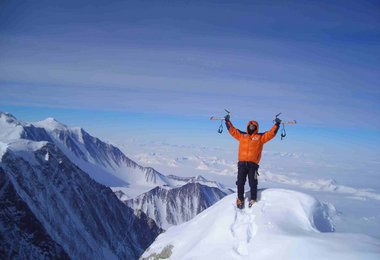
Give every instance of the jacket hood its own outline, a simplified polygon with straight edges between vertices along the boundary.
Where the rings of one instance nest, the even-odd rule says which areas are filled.
[[[259,125],[258,122],[257,122],[253,120],[252,120],[248,122],[246,130],[248,134],[248,127],[251,123],[252,124],[256,125],[256,129],[253,134],[257,134],[259,129]]]

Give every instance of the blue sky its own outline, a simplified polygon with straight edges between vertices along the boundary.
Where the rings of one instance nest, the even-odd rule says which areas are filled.
[[[342,149],[364,147],[379,158],[380,132],[380,85],[380,45],[380,1],[243,1],[149,1],[96,1],[3,1],[0,6],[0,110],[7,111],[26,121],[40,120],[50,115],[70,125],[81,125],[96,134],[114,139],[132,136],[188,143],[222,142],[216,131],[218,124],[207,120],[212,115],[223,115],[223,108],[231,109],[236,125],[242,128],[249,119],[261,121],[264,130],[270,127],[274,115],[281,111],[286,119],[297,119],[301,125],[290,129],[286,147],[310,148],[322,143]]]

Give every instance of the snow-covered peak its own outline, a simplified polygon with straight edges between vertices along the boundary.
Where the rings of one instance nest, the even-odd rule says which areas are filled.
[[[194,180],[201,182],[203,182],[207,181],[203,176],[199,175],[198,174],[195,178],[194,176]]]
[[[194,177],[182,177],[174,175],[168,175],[167,177],[171,179],[176,181],[189,183],[202,182],[212,182],[210,181],[209,181],[202,176],[200,175],[198,175]]]
[[[0,141],[7,142],[10,140],[19,139],[23,131],[23,126],[24,124],[17,120],[12,114],[3,112],[0,112]]]
[[[207,179],[200,175],[198,175],[194,177],[181,177],[174,175],[168,175],[167,178],[172,181],[171,182],[173,186],[181,186],[185,184],[186,183],[197,183],[211,187],[213,187],[217,188],[221,190],[227,194],[229,194],[233,191],[218,182],[214,181],[207,180]]]
[[[151,256],[159,256],[165,254],[166,258],[175,259],[275,259],[377,259],[380,252],[379,241],[366,236],[333,232],[334,228],[331,220],[334,216],[335,210],[332,205],[322,203],[313,197],[303,193],[280,189],[267,189],[259,193],[259,200],[251,209],[238,210],[235,205],[236,194],[227,196],[186,223],[172,227],[158,237],[141,258],[147,259]]]
[[[33,123],[34,126],[44,128],[51,131],[58,130],[67,130],[68,128],[68,126],[60,122],[54,118],[53,117],[49,117],[44,120]]]
[[[0,121],[3,121],[11,124],[11,123],[15,124],[19,124],[19,122],[12,114],[5,112],[1,112],[0,110]]]

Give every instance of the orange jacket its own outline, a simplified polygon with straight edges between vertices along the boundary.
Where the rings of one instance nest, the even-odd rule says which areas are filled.
[[[264,144],[274,138],[279,128],[279,125],[275,125],[268,131],[264,133],[258,133],[259,126],[256,121],[252,121],[248,122],[247,127],[251,124],[256,125],[256,129],[252,135],[248,135],[248,128],[247,132],[243,132],[235,128],[230,121],[225,121],[230,134],[239,141],[239,149],[238,160],[241,161],[253,162],[259,164]]]

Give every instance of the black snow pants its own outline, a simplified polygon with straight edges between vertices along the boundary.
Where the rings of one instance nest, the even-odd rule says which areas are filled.
[[[251,200],[257,200],[257,191],[258,179],[257,181],[258,171],[259,165],[253,162],[239,161],[238,164],[238,171],[237,182],[238,198],[242,201],[244,201],[244,187],[246,182],[247,176],[248,175],[249,184],[251,191]]]

